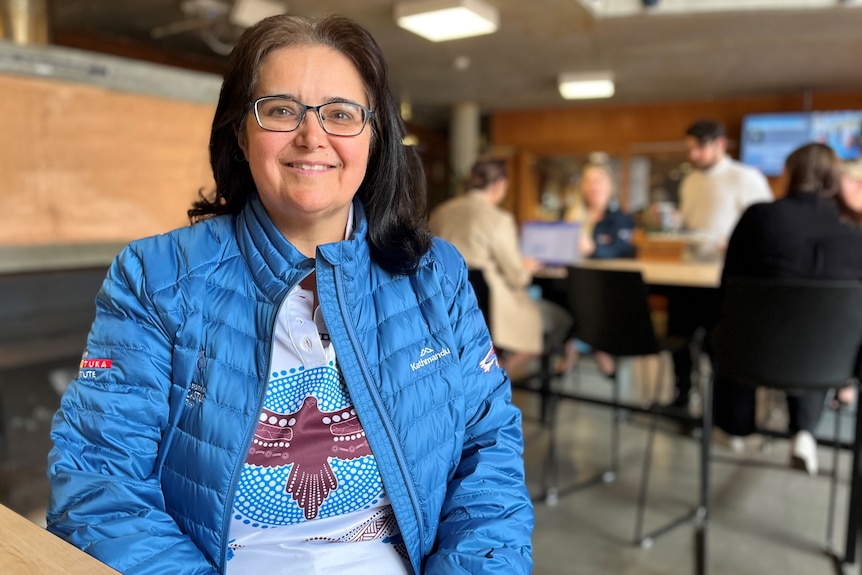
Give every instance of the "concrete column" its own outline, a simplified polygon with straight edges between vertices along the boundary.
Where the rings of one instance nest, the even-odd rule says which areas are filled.
[[[49,40],[48,25],[47,0],[0,0],[0,39],[10,39],[15,43],[21,45],[47,45]]]
[[[452,112],[450,130],[450,162],[452,170],[453,187],[455,192],[459,191],[460,186],[479,154],[481,125],[480,124],[480,110],[478,104],[474,102],[461,102],[454,105]]]

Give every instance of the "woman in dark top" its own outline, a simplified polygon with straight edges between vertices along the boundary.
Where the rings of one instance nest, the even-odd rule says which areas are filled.
[[[605,165],[596,163],[589,163],[581,170],[580,199],[566,214],[566,220],[580,223],[582,227],[579,249],[581,255],[593,259],[635,258],[636,249],[632,242],[634,223],[633,218],[619,209],[616,204],[611,173]],[[571,370],[577,362],[580,354],[592,351],[589,346],[575,339],[577,328],[575,324],[572,333],[572,337],[567,340],[564,350],[564,355],[557,369],[561,374]],[[613,356],[596,349],[593,354],[601,372],[612,378],[617,370]]]
[[[582,226],[582,236],[580,244],[580,251],[583,256],[594,259],[633,258],[635,254],[635,248],[632,243],[634,224],[633,218],[619,209],[614,199],[612,176],[607,167],[601,164],[590,163],[586,165],[581,172],[580,201],[573,206],[566,215],[566,220],[579,222]]]
[[[862,232],[856,223],[859,219],[842,196],[842,167],[834,151],[825,144],[807,144],[793,152],[786,160],[784,176],[787,182],[787,195],[774,203],[754,204],[746,210],[733,232],[728,245],[722,279],[722,285],[730,278],[741,277],[852,280],[862,280]],[[818,422],[826,396],[825,389],[788,394],[789,430],[793,435],[792,462],[813,474],[817,471],[817,453],[813,432]],[[720,379],[715,388],[715,420],[717,425],[732,435],[739,436],[753,433],[755,426],[755,389]]]

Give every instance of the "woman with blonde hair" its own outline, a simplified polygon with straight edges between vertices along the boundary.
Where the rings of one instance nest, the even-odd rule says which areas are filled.
[[[843,218],[849,222],[858,225],[862,225],[862,159],[844,162],[842,166],[841,192],[838,197],[839,205]]]
[[[632,217],[621,210],[615,200],[612,175],[606,165],[597,163],[589,163],[582,169],[578,201],[566,212],[565,220],[581,223],[582,227],[580,251],[583,256],[596,259],[627,258],[634,257],[636,250],[632,243],[634,224]]]
[[[632,217],[621,210],[615,201],[612,175],[606,165],[598,163],[589,163],[582,169],[578,199],[565,215],[566,220],[580,223],[582,227],[579,249],[582,256],[595,259],[630,258],[635,256],[636,249],[632,242],[634,223]],[[566,372],[572,369],[578,360],[580,353],[590,351],[589,347],[575,339],[571,339],[567,342],[563,360],[557,371]],[[605,375],[612,376],[616,371],[614,358],[605,352],[597,350],[592,353],[600,369]]]

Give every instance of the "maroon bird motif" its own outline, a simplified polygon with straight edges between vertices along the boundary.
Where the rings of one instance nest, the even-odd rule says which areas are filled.
[[[321,412],[316,397],[308,396],[297,412],[290,414],[281,414],[264,408],[247,459],[248,464],[264,467],[278,467],[293,463],[285,489],[302,509],[307,520],[316,518],[322,504],[331,491],[337,488],[338,484],[329,462],[330,458],[351,460],[372,454],[365,433],[352,406],[330,412]]]

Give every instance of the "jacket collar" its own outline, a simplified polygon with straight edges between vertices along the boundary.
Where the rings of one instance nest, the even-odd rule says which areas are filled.
[[[236,221],[237,240],[242,254],[255,282],[269,300],[276,302],[281,301],[285,293],[315,268],[315,260],[300,253],[281,233],[274,224],[256,193],[248,201]],[[354,220],[352,237],[344,241],[318,246],[317,257],[323,256],[331,265],[338,265],[345,261],[354,259],[357,252],[367,249],[365,241],[367,232],[367,221],[363,207],[359,199],[354,199]]]

